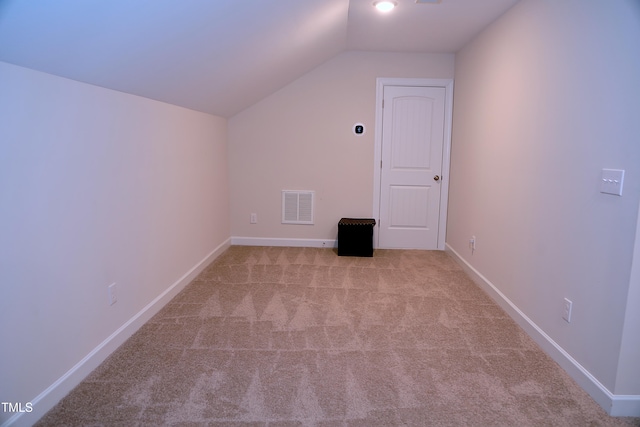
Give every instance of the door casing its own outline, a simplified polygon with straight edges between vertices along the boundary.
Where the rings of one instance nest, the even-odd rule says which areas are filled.
[[[382,150],[382,130],[383,110],[382,106],[384,89],[385,86],[431,87],[441,87],[445,89],[445,108],[444,141],[442,165],[441,188],[437,250],[444,250],[446,239],[446,225],[448,198],[450,162],[453,104],[453,79],[392,78],[377,78],[376,91],[376,103],[374,169],[374,180],[373,211],[375,218],[379,221],[380,214],[381,174]],[[379,242],[378,227],[374,227],[374,234],[373,239],[375,248],[379,248]]]

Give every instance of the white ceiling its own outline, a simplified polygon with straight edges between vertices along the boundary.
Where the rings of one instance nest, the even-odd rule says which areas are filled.
[[[372,6],[373,0],[210,0],[0,0],[0,60],[76,80],[154,99],[229,118],[344,50],[359,50],[454,53],[481,31],[519,0],[443,0],[438,4],[416,4],[414,0],[396,0],[398,8],[383,15]]]

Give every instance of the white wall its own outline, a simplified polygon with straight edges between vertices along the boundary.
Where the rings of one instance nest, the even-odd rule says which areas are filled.
[[[615,390],[617,394],[627,395],[638,394],[638,389],[639,375],[633,375],[638,369],[638,361],[640,361],[640,310],[638,306],[640,299],[640,214],[636,226],[636,233],[633,259],[632,263],[631,276],[626,308],[623,335]]]
[[[622,344],[637,350],[640,330],[625,330],[625,309],[637,310],[637,302],[629,303],[632,258],[640,195],[640,84],[640,4],[636,0],[596,1],[570,0],[561,1],[523,0],[456,55],[456,82],[447,244],[510,300],[545,333],[612,393],[640,395],[640,364],[618,364]],[[623,197],[599,193],[601,168],[626,169]],[[573,301],[573,316],[570,324],[561,318],[564,297]],[[475,254],[468,249],[468,239],[474,234],[477,239]]]
[[[111,346],[123,341],[136,327],[131,325],[116,338],[111,336],[173,285],[184,285],[179,280],[229,240],[228,190],[226,140],[226,120],[190,110],[64,79],[0,62],[0,324],[3,328],[0,355],[0,401],[26,403],[39,397],[54,403],[71,383],[59,384],[61,390],[44,391],[70,372],[83,359],[111,338]],[[116,281],[119,301],[113,306],[108,305],[107,286]],[[104,354],[95,355],[86,365],[95,365]],[[0,424],[11,414],[0,412]]]
[[[373,198],[374,137],[376,77],[434,78],[452,78],[454,73],[454,54],[405,54],[362,52],[347,52],[339,55],[229,120],[229,156],[231,203],[231,232],[236,241],[251,242],[251,238],[282,239],[331,240],[337,238],[337,223],[341,217],[372,217]],[[296,190],[314,190],[316,194],[315,225],[281,225],[281,193],[283,189]],[[352,126],[358,122],[366,124],[366,134],[359,136],[352,134]],[[248,224],[251,212],[258,213],[258,224]]]

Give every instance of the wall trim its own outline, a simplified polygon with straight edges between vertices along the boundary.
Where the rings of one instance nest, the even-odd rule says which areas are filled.
[[[447,243],[445,249],[464,270],[476,284],[488,294],[500,307],[504,309],[515,322],[556,362],[611,416],[640,417],[640,395],[614,395],[588,371],[528,317],[493,284],[471,265]]]
[[[327,248],[337,248],[337,239],[309,239],[287,238],[272,238],[250,237],[231,237],[231,245],[246,246],[269,246],[292,247],[304,247]]]
[[[636,417],[640,416],[640,395],[613,395],[611,405],[611,409],[609,413],[611,416],[622,417]]]
[[[231,239],[227,239],[195,265],[180,278],[154,299],[102,342],[67,372],[31,401],[33,409],[30,413],[24,412],[15,414],[4,423],[0,427],[17,426],[30,426],[40,419],[119,347],[143,325],[157,313],[203,270],[229,247]]]

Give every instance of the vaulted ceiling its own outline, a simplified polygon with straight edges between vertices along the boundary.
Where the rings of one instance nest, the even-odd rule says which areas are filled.
[[[336,55],[347,50],[363,50],[436,53],[455,53],[485,27],[519,0],[441,0],[436,4],[417,4],[415,0],[396,0],[398,8],[383,15],[372,6],[374,0],[122,0],[0,0],[0,60],[56,75],[225,117],[229,117],[277,90]]]

